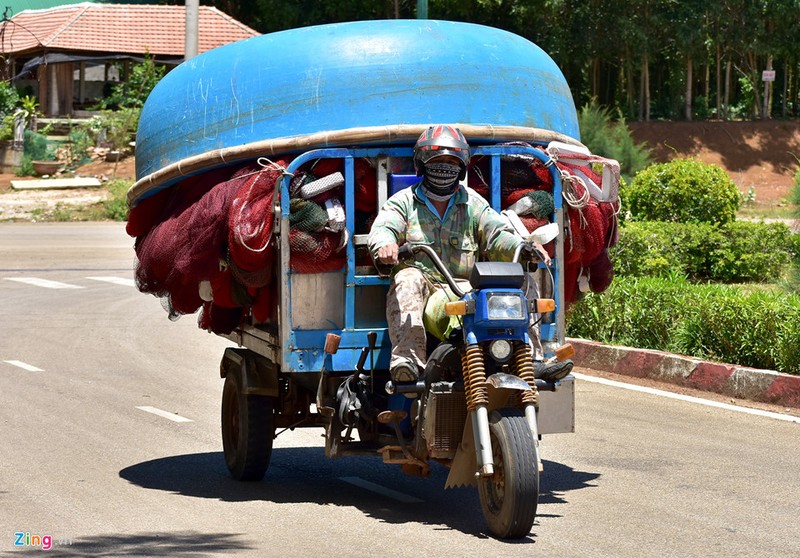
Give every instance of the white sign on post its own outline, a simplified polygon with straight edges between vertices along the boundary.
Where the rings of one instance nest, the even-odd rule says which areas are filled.
[[[768,82],[775,81],[776,77],[776,71],[774,70],[764,70],[762,73],[762,81]]]

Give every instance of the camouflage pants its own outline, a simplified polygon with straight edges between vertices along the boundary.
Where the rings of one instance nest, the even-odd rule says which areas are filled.
[[[417,365],[420,369],[424,368],[426,360],[426,337],[423,322],[423,311],[428,298],[431,292],[431,285],[417,268],[409,267],[397,272],[393,278],[387,296],[387,307],[386,314],[388,325],[388,332],[392,346],[390,364],[390,368],[403,361],[407,361]]]
[[[390,368],[403,361],[414,363],[422,370],[426,362],[426,335],[423,323],[423,312],[427,301],[436,286],[427,280],[417,268],[409,267],[398,271],[393,278],[387,296],[387,309],[386,313],[389,337],[392,345],[390,364]],[[534,357],[540,356],[539,326],[532,324],[536,319],[532,316],[529,331]],[[538,297],[538,290],[532,281],[528,288],[528,295]]]

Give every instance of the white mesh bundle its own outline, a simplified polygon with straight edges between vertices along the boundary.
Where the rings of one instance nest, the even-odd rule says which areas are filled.
[[[306,199],[314,197],[320,194],[344,184],[344,178],[341,172],[336,172],[305,184],[300,189],[300,196]]]
[[[326,209],[328,219],[327,224],[327,228],[333,231],[340,231],[345,228],[346,222],[344,208],[339,200],[335,198],[330,199],[325,201],[325,211]]]

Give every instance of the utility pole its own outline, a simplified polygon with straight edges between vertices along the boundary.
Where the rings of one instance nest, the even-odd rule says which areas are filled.
[[[199,13],[199,0],[185,0],[185,53],[184,60],[190,59],[198,54]]]

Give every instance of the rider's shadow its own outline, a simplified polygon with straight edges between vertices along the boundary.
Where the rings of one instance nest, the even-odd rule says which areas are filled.
[[[229,476],[221,451],[165,457],[133,465],[120,471],[120,477],[142,488],[165,491],[186,496],[237,502],[262,500],[279,504],[313,503],[323,505],[351,506],[383,522],[394,524],[413,522],[435,525],[445,524],[449,528],[483,537],[488,537],[475,488],[443,490],[448,471],[443,467],[434,464],[428,477],[408,477],[396,466],[385,466],[380,457],[325,458],[320,447],[306,448],[275,448],[265,479],[260,482],[237,482]],[[586,483],[596,478],[597,474],[576,472],[562,464],[545,461],[546,478],[542,480],[541,503],[564,503],[564,492],[591,486]]]

